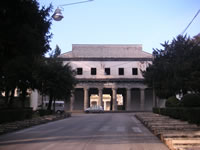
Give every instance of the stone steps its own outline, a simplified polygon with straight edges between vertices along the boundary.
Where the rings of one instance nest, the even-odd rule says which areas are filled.
[[[196,125],[192,124],[187,123],[189,122],[183,121],[182,121],[170,118],[169,117],[156,114],[152,113],[137,113],[136,116],[139,120],[157,136],[168,146],[170,150],[200,150],[200,127]]]
[[[190,148],[191,149],[195,147],[195,148],[199,148],[200,150],[200,138],[193,138],[195,137],[191,138],[186,137],[184,138],[166,138],[164,139],[164,143],[170,147],[170,149],[174,150],[185,149],[187,148],[188,149]]]

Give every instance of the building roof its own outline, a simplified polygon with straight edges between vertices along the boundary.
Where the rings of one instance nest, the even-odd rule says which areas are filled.
[[[59,58],[152,58],[152,54],[142,51],[142,45],[140,44],[73,44],[72,47],[72,51],[67,52],[60,55]]]

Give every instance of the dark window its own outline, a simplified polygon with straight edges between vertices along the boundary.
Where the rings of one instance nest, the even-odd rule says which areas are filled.
[[[105,75],[110,75],[110,68],[105,68]]]
[[[83,69],[81,68],[77,68],[77,75],[82,75],[83,73]]]
[[[119,68],[119,75],[124,75],[124,68]]]
[[[96,68],[91,68],[91,75],[96,75]]]
[[[132,68],[132,75],[138,75],[138,69],[136,68]]]

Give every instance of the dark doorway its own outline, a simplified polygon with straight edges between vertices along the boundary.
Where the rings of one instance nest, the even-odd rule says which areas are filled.
[[[139,111],[140,109],[140,89],[136,88],[133,88],[131,91],[131,105],[130,109],[132,110]]]
[[[77,88],[76,90],[75,88],[75,92],[74,95],[75,93],[74,106],[74,110],[84,110],[84,92],[82,88]]]

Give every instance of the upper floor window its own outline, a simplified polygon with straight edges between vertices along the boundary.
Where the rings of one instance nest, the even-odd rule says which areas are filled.
[[[77,68],[77,75],[82,75],[83,73],[83,69],[81,68]]]
[[[105,75],[110,75],[110,68],[105,68]]]
[[[91,68],[91,75],[96,75],[96,68]]]
[[[124,75],[124,68],[119,68],[119,75]]]
[[[132,75],[138,75],[138,69],[136,68],[132,68]]]

